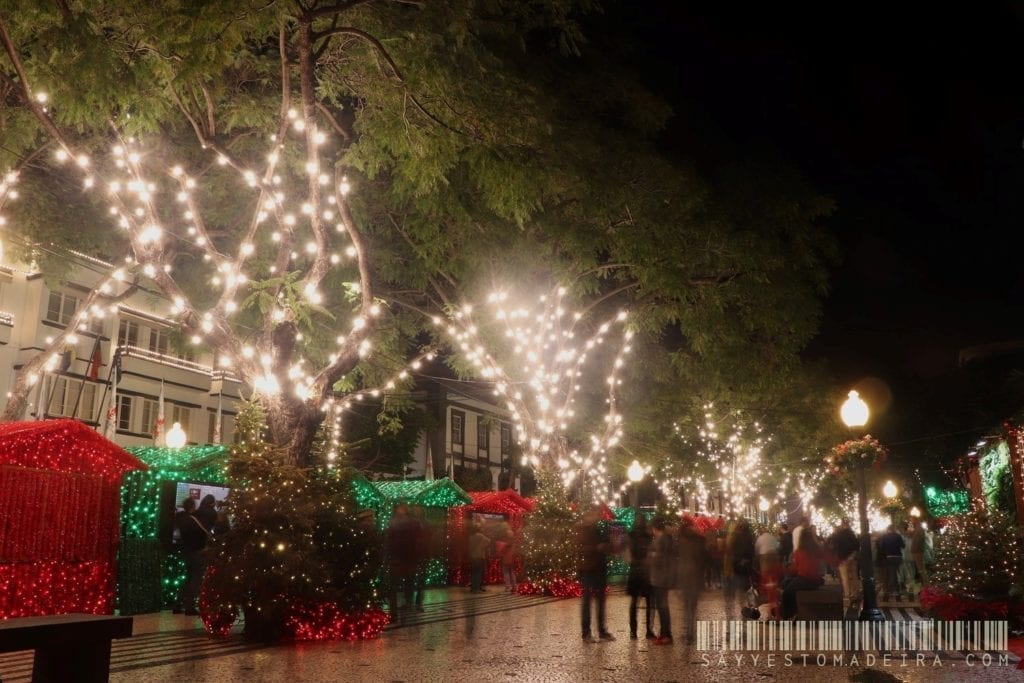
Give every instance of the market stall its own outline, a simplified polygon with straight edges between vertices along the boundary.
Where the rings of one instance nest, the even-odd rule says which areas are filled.
[[[114,607],[120,487],[124,474],[148,468],[143,462],[81,422],[65,419],[0,424],[0,558],[0,618],[81,612],[99,614],[112,613]]]

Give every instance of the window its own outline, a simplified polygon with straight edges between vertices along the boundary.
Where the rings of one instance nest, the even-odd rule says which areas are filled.
[[[511,426],[506,424],[501,424],[500,429],[500,451],[502,455],[508,455],[511,453],[512,437]]]
[[[48,405],[46,413],[50,415],[65,415],[65,396],[67,388],[67,382],[65,378],[61,377],[55,377],[47,390],[49,391]]]
[[[119,347],[130,346],[138,346],[139,328],[139,324],[133,321],[122,319],[119,324],[118,337],[117,343]]]
[[[166,355],[169,349],[169,333],[165,330],[152,329],[150,333],[149,344],[149,351]]]
[[[78,300],[76,297],[55,291],[50,291],[46,320],[64,325],[69,323],[77,310]]]
[[[487,452],[489,449],[489,426],[484,416],[477,416],[477,446],[479,451]]]
[[[189,432],[189,424],[191,409],[183,406],[172,404],[171,413],[171,418],[168,422],[168,429],[175,423],[179,423],[182,429],[188,434]]]
[[[95,419],[94,411],[96,392],[96,384],[88,382],[60,377],[56,377],[49,389],[49,402],[47,410],[48,415],[76,417],[83,420],[91,421]]]
[[[453,446],[461,446],[464,442],[464,425],[465,417],[464,412],[452,410],[451,413],[451,441]]]
[[[140,430],[145,433],[155,433],[156,424],[159,414],[159,405],[158,401],[147,399],[142,399],[142,410],[141,408],[142,419]]]
[[[118,415],[117,430],[131,431],[131,427],[132,397],[123,395],[118,395],[117,399],[118,403]]]

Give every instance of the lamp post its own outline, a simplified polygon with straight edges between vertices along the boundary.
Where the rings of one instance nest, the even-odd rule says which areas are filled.
[[[890,512],[890,523],[894,525],[896,524],[894,501],[898,493],[898,489],[892,480],[888,480],[883,487],[883,494],[887,499]]]
[[[639,515],[638,484],[644,478],[645,472],[644,468],[635,458],[627,470],[627,476],[632,483],[631,492],[631,503],[635,514]]]
[[[769,523],[768,516],[768,512],[770,508],[770,504],[768,500],[761,496],[758,506],[759,510],[764,518],[762,521],[765,523]]]
[[[866,621],[884,621],[885,617],[877,606],[877,600],[867,510],[867,498],[865,466],[858,457],[857,467],[858,485],[858,509],[861,527],[860,548],[860,568],[862,580],[862,609],[859,620]],[[851,431],[864,426],[868,422],[869,411],[867,404],[861,399],[856,391],[850,391],[847,399],[841,407],[840,414],[843,421]]]

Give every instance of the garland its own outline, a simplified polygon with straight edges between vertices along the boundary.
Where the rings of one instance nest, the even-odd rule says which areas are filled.
[[[861,438],[847,441],[832,448],[826,456],[824,462],[827,473],[838,478],[847,478],[859,467],[870,465],[872,469],[879,470],[888,457],[888,450],[876,439],[868,435]]]

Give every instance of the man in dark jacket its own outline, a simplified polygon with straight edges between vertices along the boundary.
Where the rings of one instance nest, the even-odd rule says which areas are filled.
[[[878,547],[880,558],[884,558],[884,563],[886,579],[886,589],[884,599],[894,596],[898,596],[900,592],[899,581],[899,568],[902,561],[902,553],[905,543],[901,535],[896,532],[893,525],[889,525],[885,534],[881,536],[878,542]]]
[[[196,504],[194,498],[186,497],[181,504],[183,509],[175,514],[174,524],[179,532],[183,558],[185,563],[186,577],[179,590],[178,603],[173,610],[174,614],[199,615],[196,605],[206,568],[206,559],[203,551],[206,545],[208,534],[202,523],[196,516]]]
[[[859,541],[851,528],[849,519],[843,518],[840,525],[827,541],[827,547],[834,556],[836,561],[843,592],[843,598],[844,614],[860,599],[861,587],[858,562],[859,556]]]

